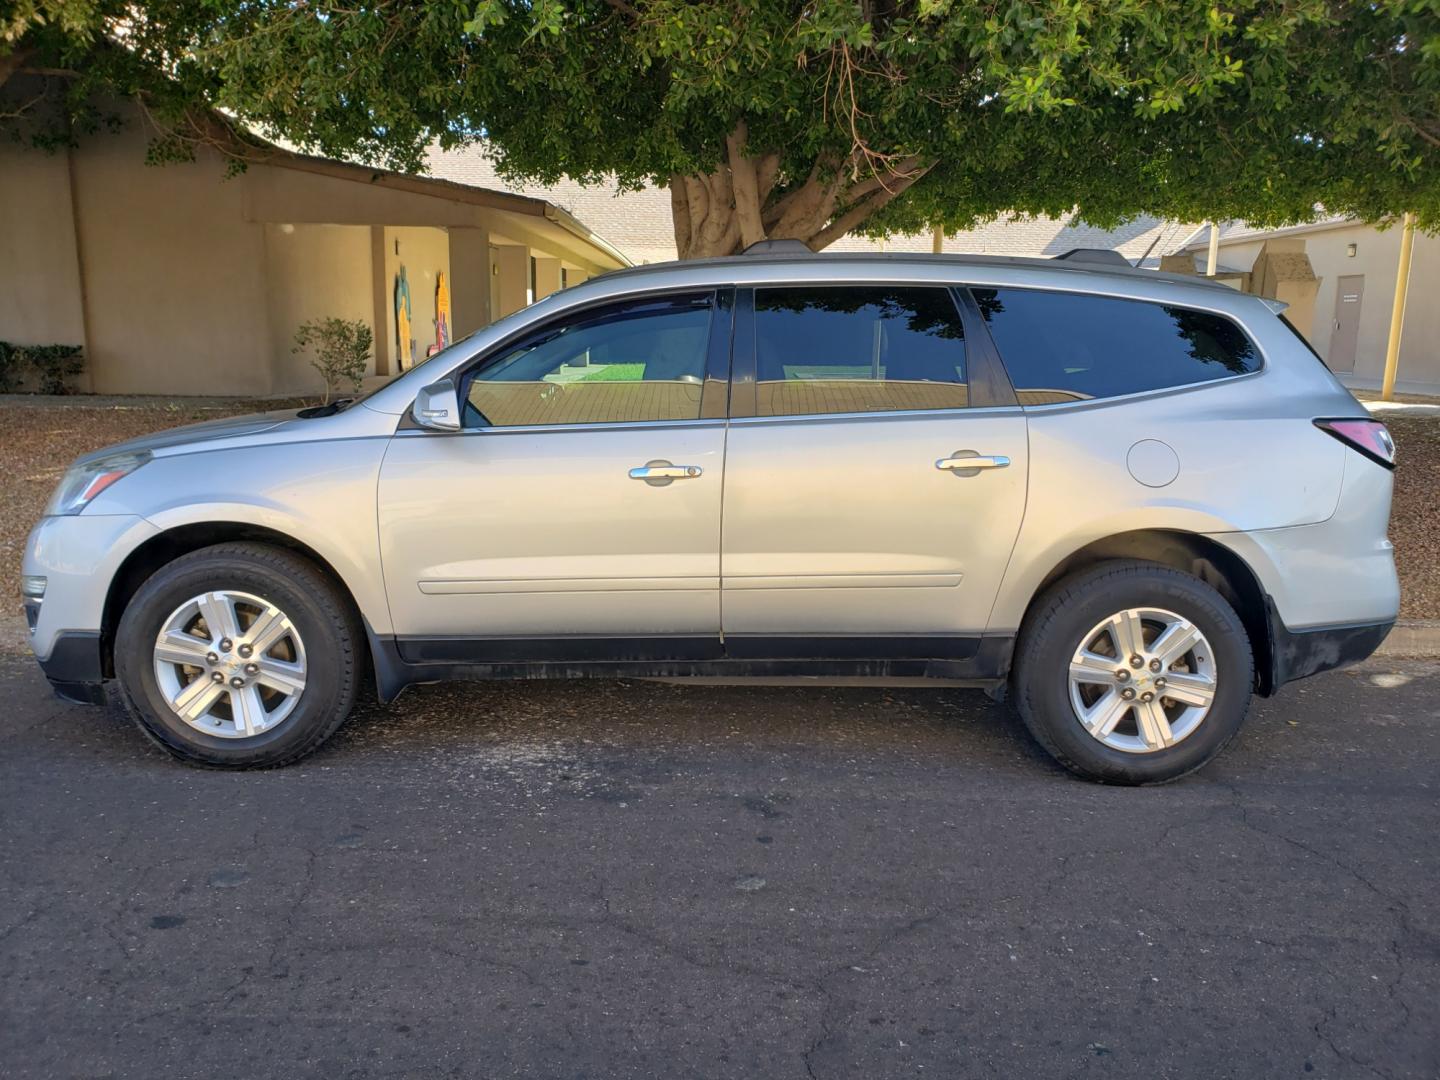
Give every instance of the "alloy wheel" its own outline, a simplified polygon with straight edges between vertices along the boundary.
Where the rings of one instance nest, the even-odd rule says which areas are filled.
[[[294,624],[280,608],[253,594],[235,591],[212,591],[193,597],[175,609],[163,624],[154,644],[154,670],[158,686],[172,712],[190,727],[207,735],[230,739],[249,738],[275,729],[291,715],[305,690],[307,669],[303,642]]]
[[[1194,733],[1207,717],[1217,692],[1217,668],[1208,640],[1194,623],[1176,613],[1157,608],[1134,608],[1121,611],[1096,624],[1081,640],[1071,659],[1068,676],[1070,700],[1078,721],[1093,738],[1110,748],[1128,753],[1153,753],[1175,745]]]

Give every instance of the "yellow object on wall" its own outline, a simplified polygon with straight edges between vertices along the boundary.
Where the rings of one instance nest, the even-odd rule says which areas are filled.
[[[435,335],[433,351],[442,350],[450,344],[450,329],[451,309],[450,292],[445,272],[438,272],[437,277],[435,304]]]
[[[402,264],[397,274],[394,289],[394,301],[396,322],[397,356],[402,371],[414,365],[414,345],[411,326],[411,296],[405,268]]]

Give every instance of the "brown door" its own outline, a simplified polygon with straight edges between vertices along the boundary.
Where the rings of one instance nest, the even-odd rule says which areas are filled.
[[[1355,366],[1359,327],[1364,287],[1364,275],[1347,275],[1338,278],[1332,334],[1326,362],[1332,371],[1339,373],[1353,373]]]

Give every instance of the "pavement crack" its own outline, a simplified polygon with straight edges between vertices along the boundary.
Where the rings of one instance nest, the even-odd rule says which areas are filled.
[[[287,943],[294,929],[296,921],[301,909],[308,900],[313,890],[318,855],[313,848],[306,848],[306,863],[305,870],[295,897],[283,917],[278,933],[273,941],[265,965],[265,970],[270,977],[277,977],[277,965],[282,947]],[[232,989],[236,992],[244,985],[244,979]],[[288,975],[289,967],[287,962],[283,973]]]
[[[802,1060],[808,1077],[817,1080],[813,1057],[837,1034],[837,1028],[842,1026],[855,1012],[855,1001],[846,1001],[844,1012],[836,1012],[836,996],[828,985],[831,981],[872,963],[880,953],[917,931],[937,921],[949,913],[949,909],[940,909],[914,918],[886,933],[873,945],[860,956],[835,966],[819,976],[809,987],[822,998],[822,1007],[818,1018],[819,1032],[802,1053]]]
[[[1411,937],[1417,933],[1412,921],[1412,911],[1405,901],[1385,890],[1358,868],[1333,854],[1273,828],[1268,828],[1253,820],[1237,786],[1218,777],[1212,777],[1211,782],[1230,793],[1230,804],[1242,827],[1262,836],[1287,845],[1346,874],[1385,904],[1402,934],[1389,938],[1388,948],[1395,971],[1386,985],[1387,993],[1399,1012],[1400,1021],[1390,1034],[1391,1038],[1407,1027],[1412,1019],[1412,1008],[1404,998],[1401,985],[1407,971],[1402,949],[1402,937]],[[1379,1076],[1388,1077],[1389,1073],[1339,1047],[1325,1029],[1336,1015],[1333,1007],[1313,1025],[1316,1036],[1341,1059],[1369,1070]]]

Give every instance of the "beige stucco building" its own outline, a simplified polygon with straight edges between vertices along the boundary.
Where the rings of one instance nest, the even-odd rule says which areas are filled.
[[[277,150],[233,177],[222,154],[205,148],[193,164],[146,165],[146,134],[135,121],[119,133],[89,136],[68,152],[45,153],[14,142],[0,142],[0,340],[23,344],[82,344],[88,364],[78,388],[104,394],[286,395],[315,393],[323,384],[306,359],[290,351],[295,330],[305,320],[330,316],[367,321],[376,339],[371,374],[387,375],[424,356],[437,337],[436,302],[440,274],[447,279],[452,304],[447,336],[452,341],[566,284],[629,263],[625,257],[563,209],[541,199],[317,159]],[[402,270],[408,287],[411,334],[404,343],[397,335],[396,287]]]
[[[371,375],[386,376],[423,357],[442,334],[435,303],[442,274],[452,301],[445,334],[452,341],[563,286],[618,266],[675,258],[668,192],[652,187],[621,193],[606,185],[514,185],[498,175],[484,145],[429,156],[429,176],[410,176],[295,154],[279,148],[232,176],[221,153],[203,148],[193,164],[146,165],[147,133],[133,115],[123,131],[86,137],[72,150],[48,153],[0,141],[0,342],[84,345],[88,367],[77,388],[99,393],[288,396],[318,392],[321,378],[290,346],[301,322],[329,316],[366,321],[375,335]],[[1332,218],[1301,227],[1266,232],[1226,225],[1220,238],[1220,277],[1235,287],[1289,301],[1289,316],[1331,366],[1356,386],[1378,385],[1383,366],[1401,234]],[[1208,229],[1146,217],[1108,232],[1071,220],[1004,215],[975,229],[942,237],[944,251],[1050,257],[1076,247],[1111,248],[1139,265],[1203,272]],[[1440,391],[1440,238],[1417,236],[1399,372],[1401,390]],[[931,250],[932,236],[841,239],[834,250]],[[408,294],[410,333],[401,341],[396,306]]]
[[[1292,305],[1286,314],[1331,368],[1352,387],[1377,388],[1382,378],[1398,272],[1401,228],[1382,230],[1345,218],[1329,218],[1310,224],[1279,230],[1258,230],[1238,225],[1222,226],[1219,247],[1220,277],[1245,290],[1286,300]],[[1398,390],[1440,394],[1440,238],[1417,233],[1414,238],[1409,285],[1398,364]],[[1199,230],[1180,246],[1181,267],[1204,272],[1209,228]]]

